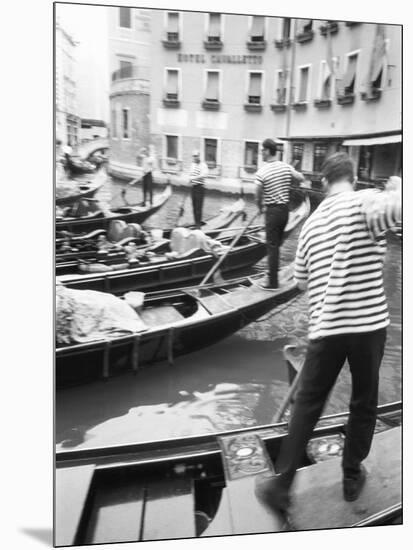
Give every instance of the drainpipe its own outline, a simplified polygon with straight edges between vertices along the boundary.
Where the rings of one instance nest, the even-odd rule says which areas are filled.
[[[296,35],[296,29],[297,19],[293,19],[293,37],[291,49],[290,79],[290,84],[289,89],[287,109],[286,124],[286,129],[285,134],[287,139],[290,136],[291,115],[293,95],[293,91],[295,76],[295,67],[296,45],[295,37]],[[288,148],[288,152],[290,152],[290,142],[287,140]],[[290,160],[284,159],[288,162]]]

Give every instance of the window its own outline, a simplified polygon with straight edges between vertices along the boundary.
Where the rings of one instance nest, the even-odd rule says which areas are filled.
[[[350,95],[354,94],[354,90],[356,73],[358,57],[357,53],[348,56],[347,70],[344,76],[342,85],[343,87],[343,91],[344,95]]]
[[[111,134],[112,138],[116,138],[118,137],[117,126],[117,122],[116,111],[117,110],[113,109],[111,111]]]
[[[258,165],[258,151],[259,143],[257,142],[251,142],[247,141],[246,143],[245,141],[245,148],[244,163],[246,167],[248,167],[256,169]]]
[[[328,146],[324,144],[315,144],[314,146],[313,165],[313,171],[316,172],[321,172],[321,169],[324,162],[326,158],[328,150]]]
[[[248,104],[252,104],[257,105],[261,104],[261,94],[262,74],[258,73],[250,72],[249,75],[248,99]]]
[[[207,36],[207,42],[220,42],[221,38],[221,14],[217,13],[209,13],[209,22]]]
[[[287,40],[290,38],[291,28],[291,19],[289,18],[283,18],[282,34],[282,38],[283,40]]]
[[[299,70],[299,81],[298,98],[298,102],[306,102],[307,100],[308,91],[309,77],[309,68],[308,66],[306,67],[301,67]]]
[[[217,149],[218,143],[217,139],[209,138],[205,138],[204,143],[204,158],[206,163],[210,169],[216,168],[217,162]]]
[[[170,100],[177,101],[179,98],[178,74],[178,69],[167,69],[166,80],[166,90],[165,99]]]
[[[125,28],[131,28],[131,8],[125,7],[120,7],[119,10],[119,26]]]
[[[371,178],[373,155],[372,146],[361,146],[359,153],[359,159],[358,172],[357,177],[363,180],[370,180]]]
[[[292,154],[291,163],[294,168],[299,171],[301,171],[302,167],[302,162],[304,150],[304,144],[302,143],[294,143],[292,147]]]
[[[171,42],[175,42],[179,40],[179,12],[168,12],[167,17],[167,40]]]
[[[126,78],[131,78],[132,76],[132,70],[133,64],[131,61],[121,60],[120,61],[119,79]]]
[[[207,81],[206,86],[205,99],[210,102],[219,102],[219,71],[207,71]]]
[[[130,139],[130,124],[129,109],[127,108],[123,108],[122,111],[122,137],[125,139]]]
[[[169,160],[170,159],[178,160],[178,136],[172,135],[167,135],[166,138],[166,156]]]
[[[276,104],[283,105],[287,104],[287,90],[288,74],[288,70],[286,69],[277,71],[277,77],[276,100]]]
[[[262,16],[253,16],[252,18],[252,22],[250,34],[250,40],[253,42],[263,42],[264,40],[264,28],[265,18]]]

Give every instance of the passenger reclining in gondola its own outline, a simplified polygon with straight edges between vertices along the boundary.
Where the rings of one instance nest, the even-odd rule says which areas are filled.
[[[123,299],[107,293],[89,290],[81,290],[69,289],[57,282],[56,289],[56,340],[58,344],[70,344],[96,341],[106,337],[120,336],[126,334],[138,332],[147,329],[137,312],[143,301],[144,294],[135,292],[131,293]]]

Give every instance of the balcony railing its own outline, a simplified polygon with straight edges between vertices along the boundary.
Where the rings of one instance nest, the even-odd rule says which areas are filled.
[[[120,80],[129,79],[136,79],[149,80],[150,76],[150,71],[148,67],[127,66],[121,68],[117,70],[112,73],[112,82]]]
[[[282,38],[284,39],[274,40],[275,47],[276,46],[278,49],[282,49],[290,46],[292,41],[291,40],[290,38]]]
[[[320,31],[321,35],[326,36],[328,32],[331,35],[335,34],[338,32],[339,28],[338,22],[334,21],[330,21],[325,24],[320,26]]]
[[[204,41],[204,46],[206,50],[221,50],[223,46],[223,43],[220,36],[207,36],[205,40]]]
[[[258,169],[258,165],[241,165],[243,166],[239,166],[238,175],[238,176],[241,180],[252,181],[255,179],[255,175]]]
[[[220,109],[220,103],[218,100],[206,99],[201,104],[203,109],[206,110],[216,111]]]
[[[262,51],[266,49],[267,42],[265,41],[263,37],[250,37],[250,38],[247,42],[247,48],[251,51]]]
[[[164,96],[163,101],[163,105],[166,107],[175,108],[179,108],[180,106],[180,101],[178,95],[179,94],[168,93]]]
[[[314,36],[314,31],[311,29],[307,29],[309,30],[305,30],[296,35],[296,41],[299,43],[303,43],[308,42],[312,40]]]
[[[160,158],[160,167],[163,172],[170,173],[174,174],[182,171],[183,161],[179,159],[170,157]]]
[[[328,108],[331,106],[332,102],[331,98],[320,98],[314,100],[314,105],[319,109],[323,109]]]
[[[179,33],[173,32],[167,32],[164,40],[162,40],[163,46],[167,49],[179,49],[181,45],[181,43],[179,39]]]
[[[287,108],[287,104],[285,103],[275,103],[270,105],[271,110],[276,113],[285,112]]]
[[[362,100],[368,102],[377,100],[381,97],[382,89],[380,88],[372,88],[368,91],[362,91],[360,94]]]

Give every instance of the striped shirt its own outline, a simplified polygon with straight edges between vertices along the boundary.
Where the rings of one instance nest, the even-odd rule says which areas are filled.
[[[189,179],[192,184],[204,185],[204,179],[208,174],[208,168],[205,162],[200,162],[198,163],[192,163],[190,169],[190,174]]]
[[[377,330],[390,324],[383,284],[383,265],[386,241],[383,233],[395,225],[401,218],[401,207],[400,194],[367,190],[362,191],[345,191],[326,198],[304,224],[299,238],[296,255],[294,276],[297,282],[307,283],[309,302],[309,340],[346,333],[361,333]]]
[[[289,200],[289,192],[292,181],[292,171],[290,165],[281,161],[271,161],[265,163],[257,172],[255,178],[255,183],[263,188],[264,205],[279,204],[288,204]]]

